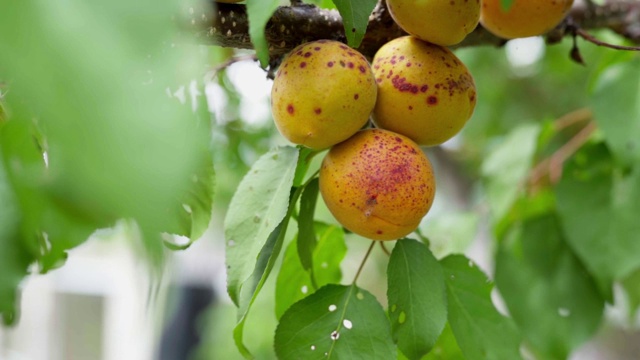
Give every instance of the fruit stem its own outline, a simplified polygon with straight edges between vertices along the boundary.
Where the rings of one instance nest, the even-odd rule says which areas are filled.
[[[352,282],[352,285],[355,285],[368,258],[372,250],[375,245],[376,241],[372,241],[372,242],[365,255],[365,256],[362,261]]]
[[[383,252],[388,256],[390,256],[391,255],[389,251],[385,246],[383,241],[381,241],[379,242],[381,249],[382,247]]]

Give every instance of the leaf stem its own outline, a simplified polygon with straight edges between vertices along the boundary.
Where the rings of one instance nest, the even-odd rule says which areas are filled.
[[[390,256],[391,255],[389,251],[385,246],[383,241],[379,241],[380,246],[385,254],[388,256]]]
[[[355,285],[367,260],[376,242],[372,240],[372,242],[365,255],[365,256],[362,261],[352,282],[352,285]]]

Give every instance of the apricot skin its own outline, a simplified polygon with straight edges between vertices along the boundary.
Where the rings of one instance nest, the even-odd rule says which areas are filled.
[[[376,102],[377,88],[369,63],[359,52],[339,42],[326,40],[320,40],[301,45],[293,50],[282,62],[275,78],[271,94],[273,116],[277,127],[281,134],[292,142],[314,149],[323,149],[345,140],[362,128],[367,121]]]
[[[408,33],[425,41],[444,46],[451,46],[459,43],[471,32],[475,29],[479,21],[480,13],[480,0],[387,0],[389,12],[398,25]]]
[[[551,30],[565,18],[573,3],[573,0],[514,0],[511,6],[507,11],[503,10],[499,0],[482,0],[481,23],[486,29],[497,36],[507,39],[535,36],[543,34]]]
[[[476,104],[476,87],[472,76],[464,64],[447,48],[421,41],[409,36],[392,40],[379,49],[374,58],[373,69],[378,85],[378,98],[372,118],[378,127],[405,135],[420,145],[429,146],[439,145],[457,134],[472,115]]]
[[[378,129],[367,129],[359,132],[349,139],[333,147],[325,157],[321,166],[319,177],[320,192],[329,210],[344,227],[357,234],[373,240],[394,240],[405,236],[415,230],[432,205],[435,193],[435,181],[431,165],[428,159],[417,145],[406,137],[389,131]]]

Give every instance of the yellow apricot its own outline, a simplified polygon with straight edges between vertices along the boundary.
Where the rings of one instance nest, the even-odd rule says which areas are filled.
[[[389,12],[397,24],[408,33],[425,41],[444,46],[448,46],[458,44],[471,32],[475,29],[479,21],[480,13],[480,0],[387,0]]]
[[[360,131],[347,140],[331,148],[322,163],[319,175],[319,186],[323,199],[333,216],[346,228],[355,233],[373,240],[394,240],[405,236],[415,230],[432,205],[435,193],[435,180],[430,162],[418,145],[405,136],[381,129],[368,129]]]
[[[473,113],[476,102],[476,87],[472,76],[464,64],[447,48],[425,42],[410,36],[393,39],[378,50],[374,58],[373,69],[378,85],[378,97],[372,118],[378,127],[405,135],[420,145],[431,146],[440,144],[451,138],[461,130]]]
[[[563,20],[569,11],[573,3],[573,0],[514,0],[508,10],[504,10],[501,4],[501,0],[482,0],[481,21],[482,25],[490,32],[500,37],[507,39],[535,36],[543,34],[551,30]]]
[[[347,139],[365,125],[375,104],[377,88],[369,63],[359,52],[339,42],[326,40],[320,40],[298,46],[283,60],[274,81],[271,95],[272,113],[277,127],[281,134],[292,142],[314,149],[324,149]]]

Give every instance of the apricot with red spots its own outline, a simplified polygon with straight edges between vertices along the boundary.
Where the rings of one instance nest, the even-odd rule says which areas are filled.
[[[408,33],[425,41],[444,46],[449,46],[457,44],[476,28],[480,17],[480,0],[423,0],[419,1],[411,0],[387,0],[389,12],[397,24]]]
[[[573,0],[514,0],[508,9],[503,8],[500,0],[482,0],[481,23],[490,32],[500,37],[507,39],[535,36],[543,34],[551,30],[559,24],[567,15],[573,3]]]
[[[440,144],[451,138],[461,130],[473,113],[476,103],[476,87],[472,76],[466,66],[447,48],[425,42],[410,36],[393,39],[378,50],[374,58],[373,69],[378,85],[378,98],[373,114],[374,123],[381,128],[405,135],[421,145],[432,146]]]
[[[407,137],[380,129],[359,130],[354,136],[332,148],[323,160],[319,175],[320,192],[328,208],[335,218],[346,228],[355,233],[373,240],[392,240],[404,237],[415,230],[432,205],[435,193],[435,180],[430,162],[418,145]]]
[[[324,40],[320,40],[301,45],[294,49],[282,62],[275,78],[271,94],[272,111],[276,126],[282,135],[294,143],[315,149],[324,149],[347,139],[364,126],[374,107],[377,94],[377,87],[368,61],[357,51],[339,42]]]

